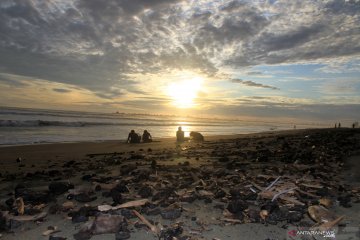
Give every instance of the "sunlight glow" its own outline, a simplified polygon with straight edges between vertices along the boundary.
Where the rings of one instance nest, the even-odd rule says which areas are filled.
[[[199,77],[196,77],[191,79],[173,83],[168,86],[167,91],[168,95],[172,98],[173,102],[174,105],[179,108],[188,108],[195,107],[194,99],[196,98],[198,93],[202,87],[203,79]]]

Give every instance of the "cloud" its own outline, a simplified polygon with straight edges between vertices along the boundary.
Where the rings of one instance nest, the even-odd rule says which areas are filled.
[[[55,88],[51,89],[55,92],[60,93],[68,93],[72,91],[68,89],[58,88]]]
[[[231,79],[230,81],[234,83],[237,83],[245,85],[250,87],[254,87],[265,88],[275,90],[280,90],[279,88],[272,86],[261,84],[251,81],[247,81],[240,79]]]
[[[11,81],[12,84],[25,84],[33,78],[44,79],[51,82],[75,85],[82,89],[88,89],[104,100],[113,100],[134,95],[145,96],[144,86],[156,86],[148,78],[149,73],[160,77],[175,70],[196,72],[208,76],[226,74],[235,79],[240,68],[252,76],[261,76],[259,72],[250,70],[254,67],[261,65],[274,65],[304,63],[319,63],[324,65],[323,71],[330,71],[327,67],[343,58],[343,66],[360,58],[359,2],[354,0],[348,1],[343,0],[315,1],[292,0],[265,1],[259,0],[249,1],[217,0],[209,2],[204,0],[192,1],[170,0],[69,0],[65,1],[8,0],[0,2],[0,73],[24,76],[19,82]],[[278,90],[278,88],[240,79],[238,83],[248,86]],[[352,72],[359,73],[358,67],[354,66]],[[165,79],[163,84],[173,80]],[[346,72],[350,67],[341,69]]]
[[[9,86],[20,87],[25,87],[29,85],[25,82],[18,79],[16,75],[6,74],[0,73],[0,82],[1,82]]]

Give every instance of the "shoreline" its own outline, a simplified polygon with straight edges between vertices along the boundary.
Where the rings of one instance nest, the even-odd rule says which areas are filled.
[[[292,129],[292,128],[280,130],[271,130],[255,132],[243,133],[223,134],[205,135],[205,140],[210,139],[221,139],[222,137],[227,138],[235,137],[245,135],[257,135],[273,133],[275,134],[287,132],[292,132],[312,130],[316,130],[333,129],[331,128],[324,127],[320,128],[304,128]],[[120,138],[116,140],[112,139],[100,140],[88,140],[70,141],[48,142],[41,142],[29,143],[25,143],[15,144],[17,143],[9,144],[0,144],[0,149],[3,148],[13,147],[32,146],[42,145],[61,144],[73,144],[86,143],[90,144],[93,143],[116,142],[120,142],[126,143],[126,138],[120,139]],[[163,137],[154,137],[154,142],[159,141],[172,139],[176,139],[175,138],[174,136],[167,136]],[[345,127],[342,129],[351,129]],[[139,143],[142,144],[144,143]]]

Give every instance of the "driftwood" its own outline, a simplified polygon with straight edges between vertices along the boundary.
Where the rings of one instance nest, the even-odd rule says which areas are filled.
[[[318,230],[323,231],[327,231],[332,228],[339,223],[345,218],[345,216],[341,216],[335,219],[335,220],[324,223],[317,227]]]
[[[60,232],[60,229],[59,231],[57,226],[53,226],[55,227],[51,227],[51,229],[49,229],[43,232],[42,235],[44,236],[48,236],[54,233]]]
[[[112,210],[117,210],[117,209],[133,207],[142,206],[146,204],[149,200],[147,199],[142,199],[140,200],[136,200],[124,203],[113,207],[109,205],[100,205],[98,206],[98,210],[102,212]]]
[[[3,215],[6,219],[20,221],[35,221],[41,219],[42,219],[47,216],[47,212],[42,212],[38,214],[34,215],[26,215],[16,216],[10,215],[9,216],[8,211],[4,211],[6,212],[2,212]]]
[[[148,226],[151,231],[155,234],[159,234],[160,232],[160,231],[156,226],[152,224],[144,217],[138,212],[135,210],[133,210],[133,213],[147,226]]]

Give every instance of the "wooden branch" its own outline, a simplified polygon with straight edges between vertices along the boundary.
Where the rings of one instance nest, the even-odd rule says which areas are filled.
[[[151,231],[155,234],[159,234],[160,230],[154,225],[152,224],[144,217],[138,212],[135,210],[133,210],[133,213],[147,226],[148,226]]]

